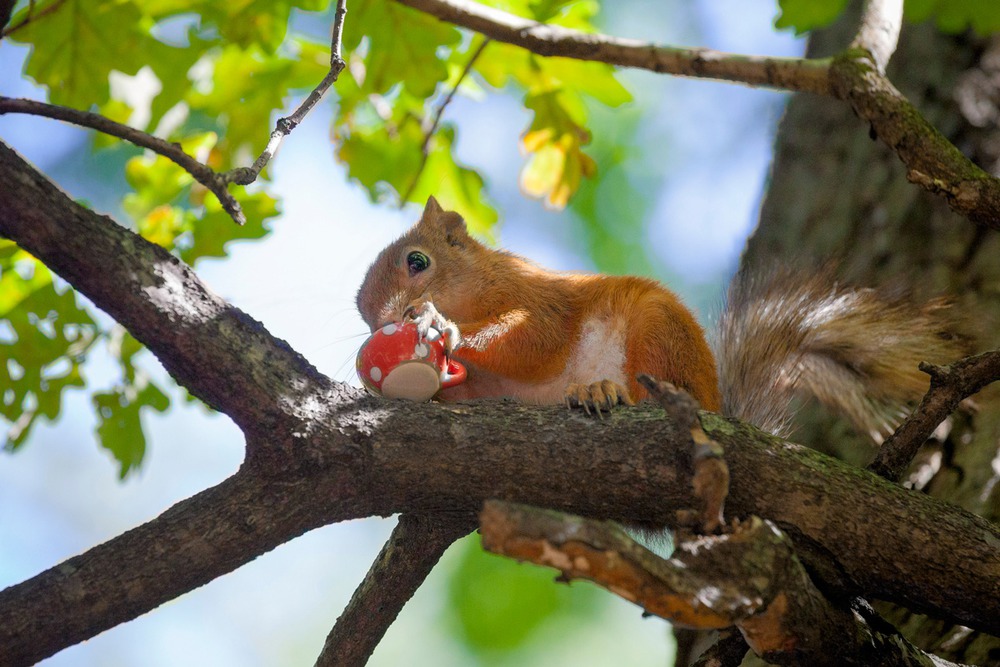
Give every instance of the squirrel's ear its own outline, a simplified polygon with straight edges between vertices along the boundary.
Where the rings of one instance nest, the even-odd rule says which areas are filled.
[[[454,246],[462,246],[470,239],[464,219],[457,212],[445,211],[434,197],[430,195],[418,225],[427,230],[434,230],[434,233],[443,234],[447,244]]]
[[[427,217],[434,214],[439,214],[444,212],[442,208],[434,196],[429,196],[423,212],[422,217]]]

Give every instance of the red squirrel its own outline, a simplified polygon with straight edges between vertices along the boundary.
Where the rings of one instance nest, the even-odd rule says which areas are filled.
[[[918,398],[927,388],[927,378],[916,368],[920,360],[945,361],[959,357],[954,339],[941,334],[940,303],[918,308],[869,290],[851,290],[818,280],[736,281],[721,320],[717,353],[713,354],[700,325],[674,293],[653,279],[547,271],[513,254],[485,246],[470,236],[460,214],[444,210],[431,196],[418,223],[381,252],[369,269],[357,296],[358,310],[373,332],[386,323],[413,317],[424,330],[431,325],[445,332],[455,358],[467,365],[469,378],[462,384],[439,392],[443,401],[504,396],[535,404],[565,403],[599,413],[619,403],[630,404],[647,396],[635,377],[644,372],[686,390],[706,409],[740,417],[776,434],[786,425],[793,392],[804,391],[835,407],[876,438],[890,431],[906,402]]]

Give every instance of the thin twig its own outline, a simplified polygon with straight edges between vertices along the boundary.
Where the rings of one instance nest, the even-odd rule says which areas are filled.
[[[4,27],[0,32],[0,39],[4,38],[17,31],[34,21],[53,12],[65,3],[65,0],[55,0],[54,2],[38,12],[34,12],[34,2],[31,3],[29,11],[23,20],[16,25]],[[0,26],[6,25],[4,21]],[[10,5],[16,4],[16,0]]]
[[[46,117],[90,128],[130,142],[136,145],[150,150],[171,160],[190,174],[196,180],[216,195],[226,212],[241,226],[247,220],[239,204],[227,189],[227,182],[222,176],[183,151],[179,144],[166,141],[144,132],[93,113],[26,99],[9,98],[0,96],[0,115],[7,113],[22,113]]]
[[[939,366],[923,363],[920,368],[931,376],[931,386],[917,408],[882,445],[868,469],[889,480],[898,480],[919,449],[943,420],[957,408],[960,402],[1000,378],[1000,349],[964,359],[949,366]]]
[[[7,34],[6,32],[7,26],[11,18],[16,1],[17,0],[0,0],[0,39]]]
[[[475,63],[481,55],[486,47],[492,40],[487,37],[479,45],[465,65],[460,75],[447,95],[438,106],[429,127],[426,129],[421,146],[421,162],[405,194],[400,199],[398,207],[402,208],[410,198],[418,183],[429,157],[429,145],[440,124],[444,112],[453,99],[459,87],[471,71]]]
[[[421,584],[447,548],[458,539],[475,529],[477,519],[471,514],[438,515],[404,514],[399,517],[399,522],[327,638],[322,651],[316,662],[316,667],[346,667],[364,665],[402,608]]]
[[[266,146],[251,167],[242,167],[233,169],[223,175],[223,179],[243,185],[247,185],[255,181],[263,169],[275,155],[285,137],[290,134],[323,97],[331,86],[339,77],[346,64],[342,56],[342,36],[344,20],[347,12],[345,0],[338,0],[332,31],[330,69],[321,81],[290,116],[279,118]]]
[[[903,15],[903,0],[866,0],[857,34],[851,44],[852,48],[864,49],[870,53],[879,73],[884,74],[889,61],[897,46]]]

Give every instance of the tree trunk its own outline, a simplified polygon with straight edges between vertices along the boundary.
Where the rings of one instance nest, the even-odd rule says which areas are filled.
[[[943,203],[907,181],[904,166],[845,106],[817,97],[797,95],[790,103],[779,130],[771,185],[762,207],[760,223],[742,261],[752,271],[787,264],[814,271],[817,265],[832,263],[843,280],[862,285],[895,284],[921,299],[947,294],[969,324],[970,347],[977,351],[999,347],[995,324],[1000,313],[997,285],[1000,280],[1000,236],[951,213]],[[951,141],[991,173],[998,174],[1000,78],[1000,40],[987,41],[968,35],[944,36],[931,24],[906,26],[888,72],[893,82]],[[945,440],[929,442],[913,467],[909,481],[919,490],[945,499],[995,521],[1000,513],[1000,495],[995,468],[1000,438],[1000,402],[994,389],[975,397],[975,410],[967,409],[953,416]],[[1000,658],[1000,641],[886,606],[880,608],[915,644],[955,661],[995,665]],[[874,451],[861,437],[851,436],[843,424],[811,408],[803,411],[795,439],[863,466]],[[850,16],[835,26],[812,36],[809,55],[824,56],[847,45],[857,22]]]

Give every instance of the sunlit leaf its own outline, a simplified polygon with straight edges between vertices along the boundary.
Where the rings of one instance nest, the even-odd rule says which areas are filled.
[[[191,92],[186,99],[192,110],[202,112],[210,117],[224,129],[228,148],[227,154],[245,146],[254,157],[266,146],[271,130],[271,116],[273,111],[284,108],[292,89],[313,87],[322,79],[328,69],[329,51],[323,47],[305,42],[299,42],[300,57],[294,58],[269,55],[257,47],[241,48],[231,45],[224,48],[214,60],[209,90]]]
[[[398,84],[403,84],[412,95],[423,98],[433,94],[439,82],[447,78],[448,72],[445,61],[438,53],[438,48],[457,45],[461,38],[459,31],[453,26],[421,12],[403,6],[390,0],[369,0],[351,9],[351,29],[346,37],[348,49],[359,45],[361,35],[367,36],[368,42],[365,60],[364,90],[377,93],[385,93]]]
[[[180,252],[182,260],[190,264],[203,257],[225,257],[228,252],[228,245],[231,241],[257,239],[265,236],[271,231],[266,224],[267,220],[279,214],[277,200],[262,192],[242,196],[237,197],[247,217],[247,222],[243,225],[235,225],[228,213],[224,211],[216,198],[210,197],[205,200],[205,214],[191,223],[191,241],[189,246]]]
[[[348,166],[348,175],[365,187],[373,201],[377,201],[388,194],[387,187],[399,197],[410,188],[421,163],[421,146],[424,135],[417,122],[405,122],[402,126],[393,128],[393,133],[385,126],[360,126],[352,129],[350,135],[339,141],[337,156]]]
[[[592,159],[583,152],[583,146],[590,142],[589,132],[575,121],[558,92],[547,92],[526,97],[525,106],[534,111],[535,115],[529,130],[522,136],[521,147],[530,157],[521,174],[521,186],[525,193],[531,196],[545,198],[546,205],[555,208],[563,208],[580,185],[581,178],[593,175],[597,167]]]
[[[309,11],[323,11],[329,4],[329,0],[302,0],[295,2],[288,0],[240,0],[235,2],[205,3],[203,10],[204,19],[214,22],[219,28],[223,41],[237,45],[244,49],[258,47],[271,54],[275,53],[286,37],[291,10],[296,7]]]
[[[172,247],[173,237],[185,231],[183,215],[165,210],[173,204],[178,203],[178,199],[194,182],[193,176],[172,161],[160,155],[149,153],[131,159],[127,162],[125,173],[127,181],[134,191],[125,196],[123,203],[126,212],[136,221],[137,229],[144,235],[149,234],[148,238],[168,248]],[[215,133],[203,133],[190,136],[179,142],[184,151],[202,161],[206,160],[217,139]]]
[[[109,97],[109,73],[114,70],[133,75],[146,61],[146,51],[155,41],[142,26],[142,13],[134,3],[117,0],[49,0],[24,9],[13,18],[12,25],[17,25],[32,11],[35,18],[9,36],[13,40],[34,45],[34,49],[26,64],[25,73],[48,90],[50,102],[85,109],[105,103]]]

